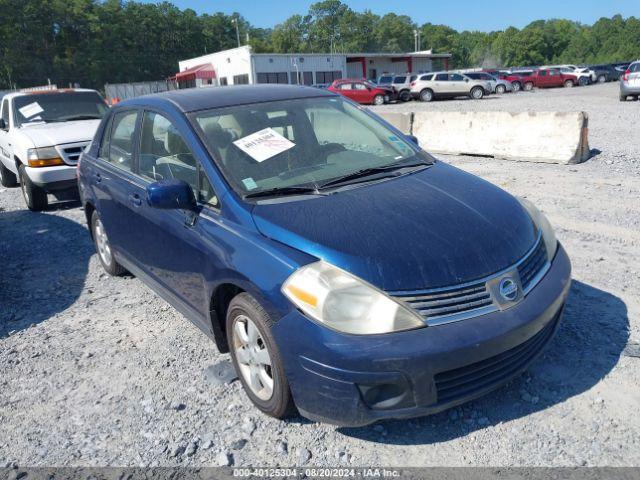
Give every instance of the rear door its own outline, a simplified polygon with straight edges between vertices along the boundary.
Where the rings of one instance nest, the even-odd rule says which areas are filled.
[[[373,95],[368,86],[361,82],[354,82],[352,85],[353,90],[352,91],[353,98],[360,103],[372,103]]]
[[[454,73],[449,75],[449,81],[451,90],[458,95],[464,95],[468,94],[471,88],[470,81],[461,74]]]
[[[451,86],[449,80],[449,74],[445,73],[437,73],[434,78],[433,88],[435,93],[444,96],[449,96],[454,94],[452,91]]]
[[[559,71],[559,70],[554,69],[550,69],[548,72],[547,81],[547,85],[551,87],[563,86],[563,81],[562,76]]]
[[[114,112],[108,124],[98,153],[98,157],[88,170],[88,182],[94,194],[97,209],[117,259],[124,259],[126,263],[136,263],[136,258],[132,254],[131,248],[140,234],[136,224],[136,211],[142,206],[144,197],[140,193],[134,173],[135,140],[138,129],[139,110],[135,109],[125,109]]]

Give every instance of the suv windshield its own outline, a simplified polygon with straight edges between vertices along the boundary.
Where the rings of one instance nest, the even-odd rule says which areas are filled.
[[[15,121],[18,126],[33,123],[65,122],[74,120],[101,119],[108,109],[103,99],[95,92],[53,92],[51,93],[38,93],[15,97],[14,102]]]
[[[258,192],[291,189],[290,187],[305,187],[316,188],[333,180],[381,167],[394,166],[398,167],[431,164],[433,159],[356,106],[341,98],[321,97],[269,102],[195,112],[190,116],[191,120],[227,179],[239,194],[255,196]]]

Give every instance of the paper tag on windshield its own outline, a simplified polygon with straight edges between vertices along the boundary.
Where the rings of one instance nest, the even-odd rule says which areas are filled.
[[[258,162],[262,162],[295,146],[295,144],[278,133],[271,128],[264,129],[232,142],[238,147]]]
[[[44,111],[38,103],[39,102],[34,102],[32,103],[27,105],[19,109],[19,111],[23,117],[27,118],[27,119],[39,114],[40,113]]]

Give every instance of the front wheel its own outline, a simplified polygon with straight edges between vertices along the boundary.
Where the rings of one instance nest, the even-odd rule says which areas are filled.
[[[11,187],[15,187],[17,184],[17,176],[12,172],[0,161],[0,184],[4,187],[10,188]]]
[[[601,84],[606,82],[606,77],[604,75],[600,75],[599,77],[598,75],[597,82],[600,83],[601,83]]]
[[[516,81],[517,82],[512,82],[513,87],[514,91],[515,92],[519,92],[522,88],[521,83]]]
[[[123,275],[126,271],[114,258],[110,243],[103,225],[97,211],[94,210],[91,217],[91,229],[94,242],[100,261],[105,271],[112,276],[118,276]]]
[[[532,91],[534,86],[535,85],[531,82],[526,82],[524,85],[524,90],[527,91]]]
[[[229,305],[226,321],[226,332],[231,355],[234,366],[247,395],[257,408],[266,414],[278,418],[285,418],[292,415],[296,412],[280,355],[271,333],[273,323],[268,314],[255,298],[245,292],[238,295],[232,299]]]
[[[32,211],[41,211],[47,208],[48,202],[46,190],[34,184],[28,176],[25,166],[21,165],[19,168],[19,172],[22,194],[28,209]]]
[[[474,87],[470,92],[471,99],[472,98],[476,100],[482,99],[484,96],[484,89],[480,87]]]
[[[566,88],[570,88],[574,87],[574,82],[570,80],[566,80],[568,81],[565,81],[564,86]]]
[[[376,95],[373,100],[373,104],[378,106],[384,104],[384,96],[382,95]]]
[[[506,86],[502,84],[500,84],[496,86],[495,91],[498,94],[504,94],[506,91]]]
[[[407,101],[411,100],[411,95],[409,91],[405,90],[404,89],[401,93],[400,91],[399,97],[400,101],[405,102],[409,102]]]

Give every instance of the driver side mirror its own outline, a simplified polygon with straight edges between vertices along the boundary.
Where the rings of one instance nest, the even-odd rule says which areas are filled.
[[[192,188],[188,183],[182,180],[171,179],[155,182],[148,185],[146,189],[148,203],[151,207],[159,209],[171,209],[194,210],[196,206],[196,202]]]
[[[469,82],[469,78],[467,78],[466,77],[465,82]]]
[[[417,137],[413,135],[406,135],[405,137],[410,141],[414,143],[415,145],[419,146],[419,142]]]
[[[8,125],[5,120],[0,118],[0,130],[8,131]]]

